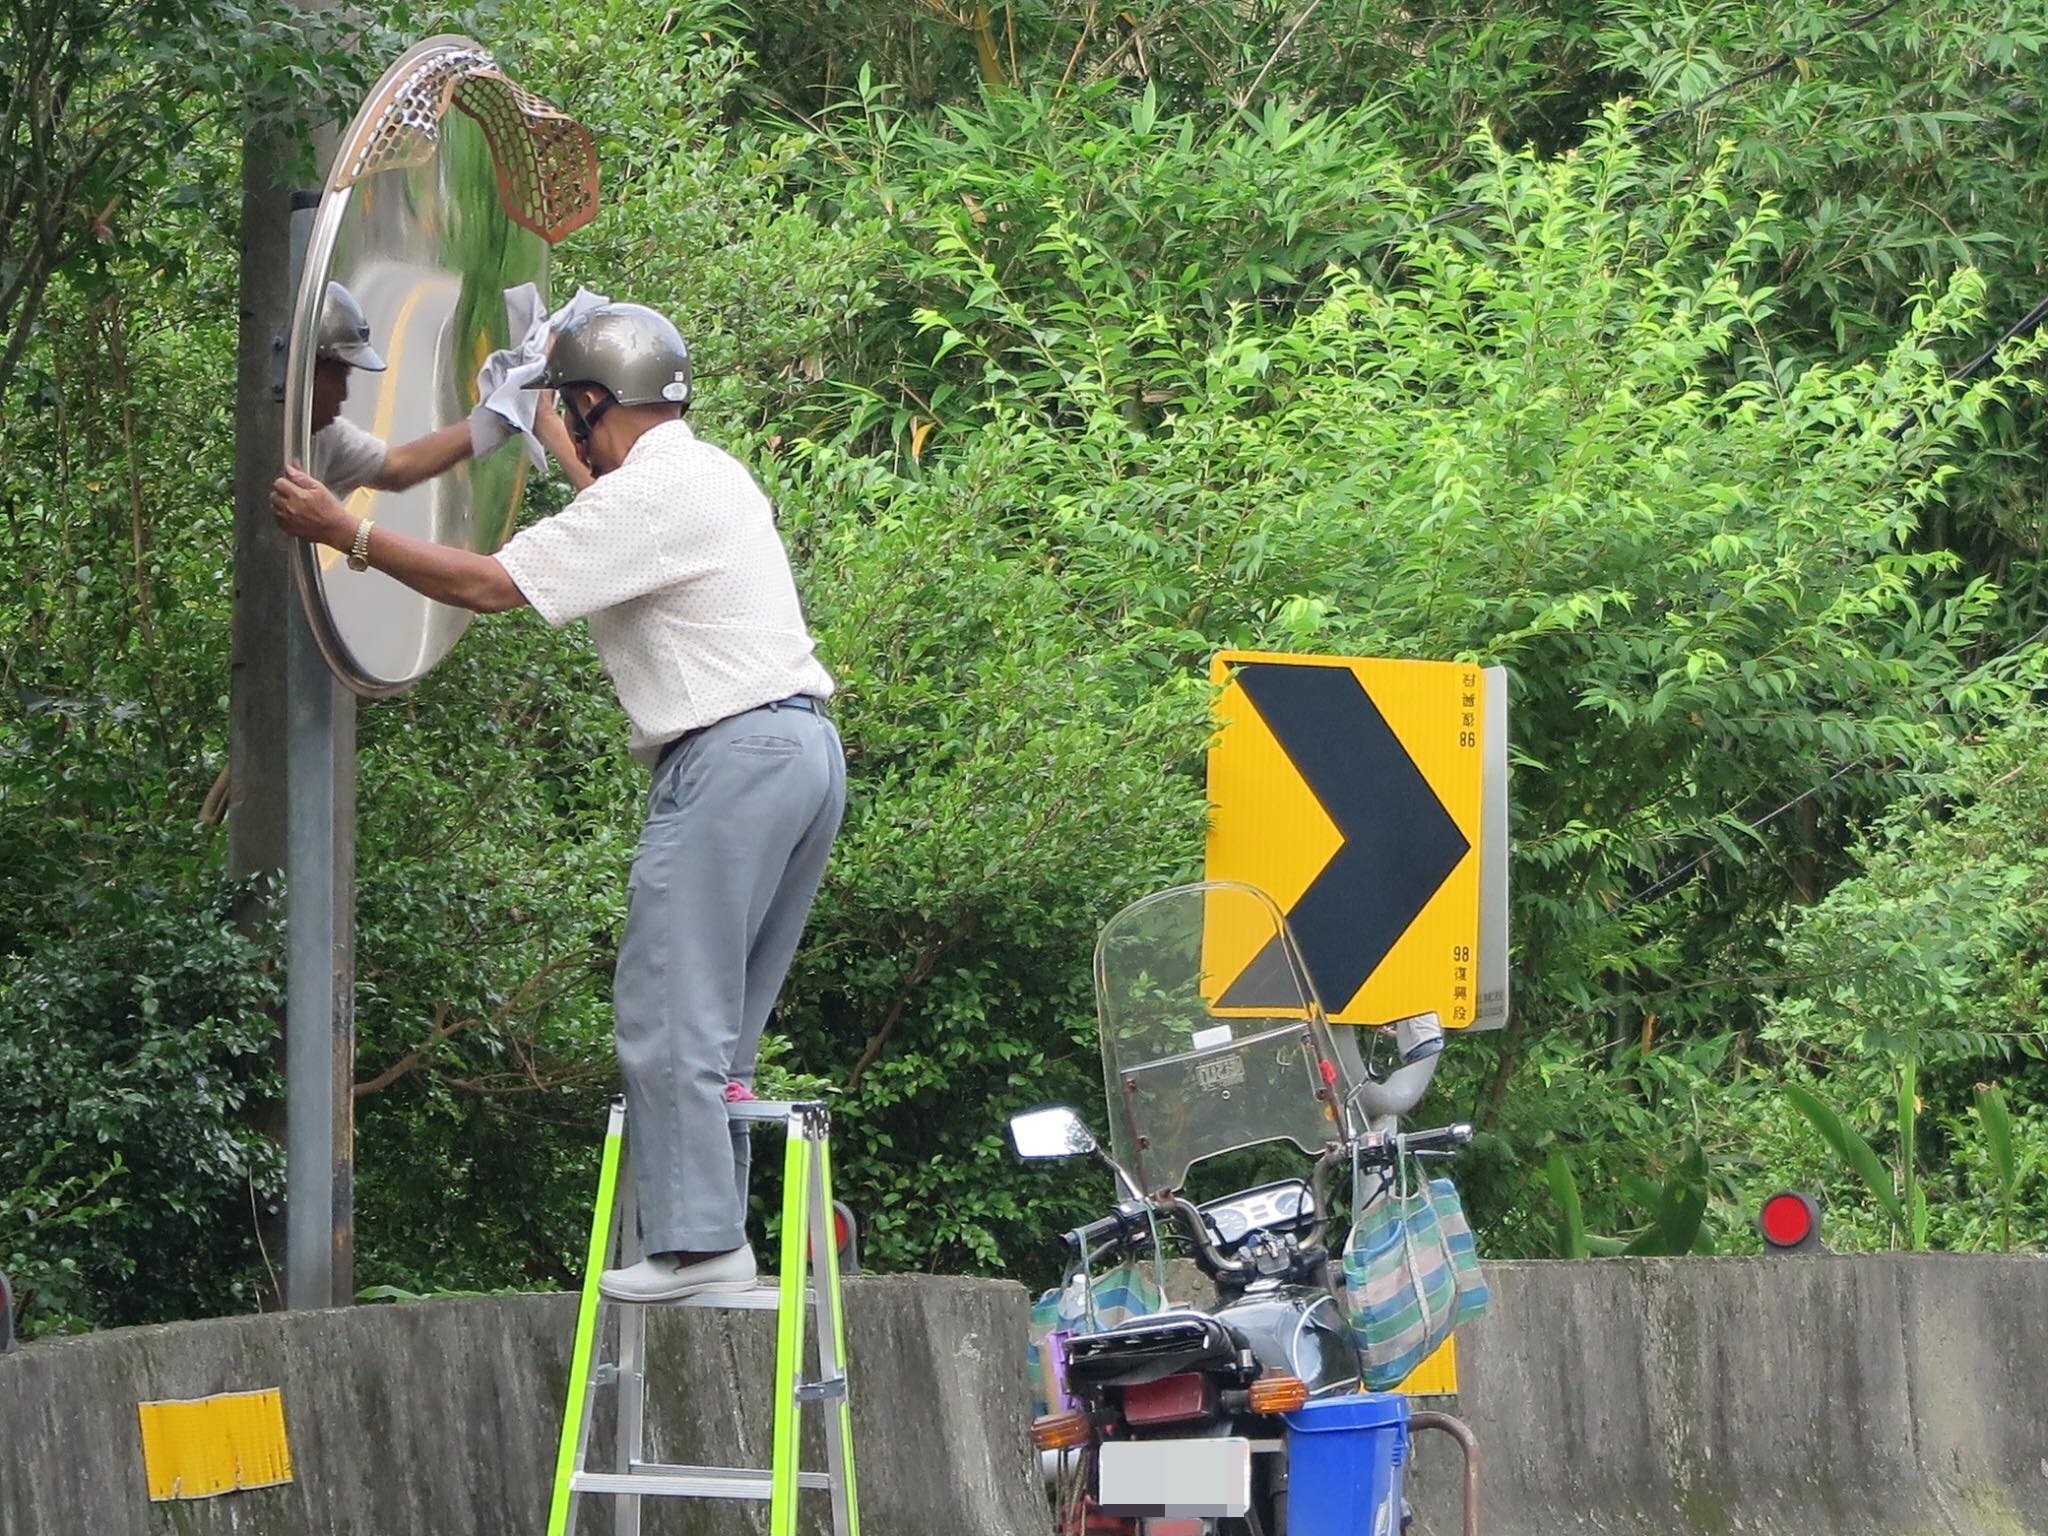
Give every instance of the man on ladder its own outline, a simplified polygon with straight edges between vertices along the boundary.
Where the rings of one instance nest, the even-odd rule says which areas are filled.
[[[690,356],[674,324],[646,306],[609,303],[574,317],[554,336],[539,387],[556,390],[564,413],[537,412],[536,430],[579,493],[566,509],[518,533],[494,558],[413,538],[349,514],[321,482],[295,468],[277,481],[272,504],[287,534],[328,544],[434,599],[484,613],[530,604],[552,626],[583,617],[632,726],[631,751],[653,771],[645,824],[630,874],[628,915],[614,981],[616,1041],[631,1123],[631,1159],[645,1259],[602,1275],[601,1291],[617,1301],[664,1302],[753,1288],[757,1269],[745,1232],[749,1160],[746,1122],[728,1122],[727,1097],[751,1084],[761,1035],[796,950],[844,809],[845,773],[841,744],[824,708],[835,683],[816,658],[770,503],[743,464],[695,436],[682,419],[692,393]]]

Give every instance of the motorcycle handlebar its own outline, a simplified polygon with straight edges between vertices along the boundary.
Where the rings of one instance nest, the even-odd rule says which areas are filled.
[[[1435,1153],[1439,1151],[1453,1151],[1473,1139],[1473,1126],[1459,1119],[1455,1124],[1441,1124],[1432,1130],[1399,1130],[1375,1139],[1376,1145],[1366,1146],[1366,1162],[1371,1163],[1393,1163],[1401,1153]]]
[[[1109,1215],[1071,1230],[1064,1235],[1069,1245],[1086,1254],[1108,1243],[1120,1243],[1132,1236],[1149,1231],[1143,1210],[1120,1207]]]
[[[1460,1122],[1419,1132],[1401,1134],[1399,1139],[1411,1153],[1453,1149],[1464,1146],[1472,1140],[1474,1132],[1471,1123]]]
[[[1423,1154],[1450,1151],[1468,1144],[1473,1138],[1473,1128],[1469,1123],[1460,1122],[1423,1131],[1375,1134],[1365,1138],[1358,1154],[1362,1166],[1392,1167],[1402,1153]]]
[[[1104,1217],[1067,1231],[1065,1239],[1085,1265],[1098,1251],[1152,1238],[1147,1207],[1134,1201],[1123,1204]],[[1365,1165],[1392,1165],[1402,1151],[1412,1154],[1448,1151],[1469,1144],[1474,1134],[1470,1123],[1460,1122],[1427,1130],[1370,1137],[1359,1153]],[[1233,1275],[1248,1272],[1245,1261],[1226,1257],[1215,1248],[1200,1210],[1183,1197],[1175,1196],[1160,1203],[1160,1212],[1172,1211],[1212,1275]],[[1328,1222],[1328,1205],[1322,1185],[1342,1153],[1333,1149],[1319,1161],[1310,1183],[1319,1218],[1305,1240],[1309,1245],[1320,1241]]]
[[[1196,1245],[1204,1268],[1213,1276],[1245,1274],[1250,1267],[1243,1261],[1225,1257],[1216,1248],[1210,1238],[1208,1226],[1199,1209],[1183,1197],[1175,1196],[1171,1203],[1191,1241]]]
[[[1146,1208],[1133,1204],[1126,1204],[1104,1217],[1066,1232],[1065,1240],[1087,1263],[1100,1251],[1126,1245],[1152,1236]],[[1199,1210],[1183,1197],[1175,1197],[1162,1202],[1160,1214],[1172,1212],[1213,1273],[1232,1274],[1244,1271],[1246,1266],[1219,1253],[1212,1244]]]

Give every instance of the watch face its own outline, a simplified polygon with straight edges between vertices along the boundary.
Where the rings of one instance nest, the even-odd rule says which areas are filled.
[[[331,484],[350,513],[437,544],[494,552],[511,533],[529,461],[516,435],[486,455],[402,491],[369,487],[389,450],[465,421],[478,401],[479,371],[493,352],[522,342],[547,301],[550,242],[596,212],[595,155],[587,132],[507,81],[481,46],[463,37],[436,37],[407,51],[376,86],[345,134],[311,226],[293,316],[286,375],[285,454]],[[295,573],[313,630],[335,674],[358,693],[376,697],[399,692],[430,670],[458,640],[471,615],[429,600],[341,550],[300,545]],[[337,366],[345,368],[346,392],[336,417],[315,423],[315,410],[332,411]]]

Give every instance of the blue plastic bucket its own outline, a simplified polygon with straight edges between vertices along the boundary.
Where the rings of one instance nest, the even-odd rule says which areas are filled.
[[[1320,1536],[1399,1536],[1403,1469],[1407,1459],[1409,1398],[1397,1393],[1362,1393],[1314,1401],[1284,1416],[1288,1431],[1288,1529]]]

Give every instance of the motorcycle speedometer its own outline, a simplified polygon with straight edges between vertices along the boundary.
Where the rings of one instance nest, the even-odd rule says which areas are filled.
[[[1243,1211],[1231,1206],[1225,1206],[1206,1212],[1220,1243],[1228,1245],[1238,1243],[1251,1232],[1251,1223]]]

